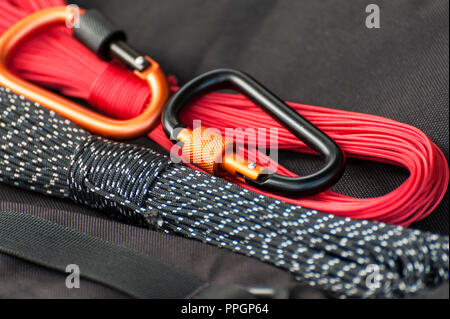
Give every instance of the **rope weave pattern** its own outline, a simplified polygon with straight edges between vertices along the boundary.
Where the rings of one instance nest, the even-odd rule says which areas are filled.
[[[170,164],[167,159],[153,151],[135,146],[107,141],[97,137],[91,136],[81,146],[76,154],[72,159],[69,182],[70,190],[70,198],[79,203],[100,209],[112,208],[112,211],[117,211],[119,216],[124,216],[144,225],[153,225],[155,221],[154,216],[144,205],[148,191],[160,172]]]
[[[12,93],[8,89],[0,88],[0,182],[6,183],[54,196],[70,198],[82,204],[103,209],[108,213],[118,215],[132,222],[157,228],[169,233],[182,235],[253,257],[290,271],[296,279],[325,290],[337,297],[400,297],[447,280],[449,276],[448,257],[448,237],[385,224],[339,217],[292,205],[255,193],[223,180],[168,161],[165,157],[150,150],[93,137],[72,123],[44,108]],[[368,284],[375,269],[378,275],[374,286]]]

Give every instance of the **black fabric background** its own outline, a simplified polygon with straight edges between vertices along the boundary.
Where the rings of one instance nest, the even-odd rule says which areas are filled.
[[[292,101],[380,115],[413,125],[421,129],[441,148],[448,159],[449,149],[448,123],[449,119],[448,89],[449,73],[449,32],[448,1],[398,0],[394,1],[326,0],[322,1],[276,0],[169,0],[165,1],[149,0],[120,1],[76,0],[76,4],[86,8],[98,8],[127,31],[130,43],[160,62],[167,72],[176,75],[181,84],[202,72],[221,67],[233,67],[250,73],[282,98]],[[72,224],[82,220],[89,225],[76,224],[82,231],[91,224],[97,236],[140,249],[186,269],[206,280],[252,284],[292,285],[290,276],[262,263],[192,241],[140,230],[140,237],[133,237],[132,226],[123,226],[90,209],[77,206],[68,201],[53,199],[0,184],[0,210],[16,210],[40,215],[46,214],[48,219],[57,220],[63,224]],[[360,197],[378,196],[386,193],[401,184],[409,176],[405,170],[385,165],[351,160],[344,176],[334,189],[347,194]],[[413,227],[444,234],[449,232],[448,205],[448,192],[443,202],[431,216],[417,223]],[[310,156],[282,152],[280,161],[295,172],[303,173],[317,167],[318,162]],[[48,287],[40,290],[23,280],[23,276],[34,277],[36,269],[20,276],[22,284],[15,293],[20,296],[66,296],[67,289],[52,290]],[[18,277],[14,269],[28,269],[23,263],[0,255],[0,281]],[[369,29],[365,27],[365,5],[375,2],[381,9],[381,29]],[[80,296],[115,296],[96,287]],[[135,142],[159,148],[147,139],[141,139]],[[147,248],[139,248],[142,240],[152,240]],[[0,296],[8,293],[0,288]],[[115,232],[116,228],[124,228],[120,233]],[[57,286],[61,281],[54,279]]]

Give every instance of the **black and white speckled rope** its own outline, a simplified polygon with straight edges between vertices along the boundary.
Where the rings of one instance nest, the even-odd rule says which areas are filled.
[[[416,292],[425,287],[435,285],[447,280],[449,276],[448,257],[448,237],[377,223],[340,218],[286,203],[254,193],[215,177],[169,162],[167,158],[152,151],[135,146],[112,142],[92,136],[72,123],[45,109],[0,87],[0,182],[6,183],[50,195],[72,199],[139,224],[182,235],[259,259],[290,271],[297,279],[321,288],[338,297],[399,297]],[[370,281],[376,273],[378,281]]]

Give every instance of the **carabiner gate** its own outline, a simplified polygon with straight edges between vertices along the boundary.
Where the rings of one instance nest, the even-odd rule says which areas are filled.
[[[166,134],[174,143],[183,142],[183,149],[187,148],[191,160],[200,154],[206,145],[208,150],[213,150],[208,154],[201,154],[201,160],[196,165],[212,174],[220,175],[226,172],[238,176],[242,176],[246,183],[263,190],[279,193],[288,193],[297,195],[308,196],[321,192],[333,185],[341,176],[345,167],[345,160],[343,152],[335,142],[327,135],[299,114],[293,109],[250,76],[242,72],[231,69],[219,69],[208,72],[197,77],[186,84],[176,92],[169,101],[163,113],[162,123]],[[301,177],[290,177],[264,171],[261,167],[247,162],[237,156],[225,156],[225,150],[233,143],[222,138],[212,138],[210,134],[206,139],[201,134],[207,129],[202,127],[193,131],[185,127],[179,120],[180,111],[188,102],[197,97],[208,92],[222,89],[234,89],[242,93],[289,130],[293,134],[325,159],[326,163],[320,170],[310,175]]]
[[[134,70],[135,75],[147,82],[151,90],[151,100],[143,113],[133,119],[123,120],[112,119],[87,109],[60,96],[21,79],[9,71],[7,67],[8,59],[12,53],[29,36],[51,25],[66,23],[74,18],[69,7],[53,7],[36,12],[22,19],[6,31],[0,38],[0,85],[7,87],[17,94],[22,95],[28,99],[32,100],[70,120],[93,133],[107,137],[118,139],[128,139],[140,136],[149,132],[158,121],[163,107],[169,96],[170,91],[166,77],[158,64],[152,58],[141,56],[124,42],[125,36],[123,32],[114,28],[109,21],[94,10],[80,10],[80,28],[75,28],[74,34],[86,45],[97,53],[101,58],[108,58],[112,55],[120,59]]]

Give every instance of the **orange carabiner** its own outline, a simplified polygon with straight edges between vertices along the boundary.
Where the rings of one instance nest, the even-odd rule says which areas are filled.
[[[158,64],[149,57],[145,57],[147,67],[141,71],[135,70],[135,75],[146,81],[151,89],[151,99],[149,104],[139,116],[126,120],[118,120],[107,117],[92,111],[53,93],[21,79],[11,72],[7,67],[8,59],[14,50],[29,36],[49,26],[60,23],[65,23],[73,19],[73,13],[66,7],[54,7],[36,12],[22,19],[6,31],[0,38],[0,85],[5,86],[17,94],[25,97],[55,112],[79,125],[92,133],[106,137],[117,139],[131,139],[146,134],[159,121],[161,112],[169,96],[170,91],[166,77]],[[85,10],[80,10],[80,14],[84,14]]]

